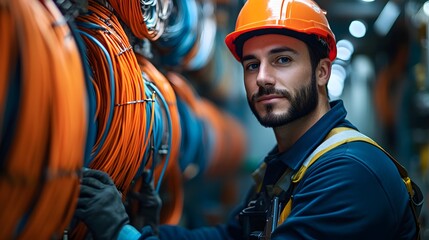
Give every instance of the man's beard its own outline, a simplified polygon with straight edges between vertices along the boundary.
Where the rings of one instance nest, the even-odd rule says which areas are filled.
[[[310,113],[317,107],[318,101],[318,96],[316,80],[315,73],[313,72],[311,81],[308,85],[304,86],[297,90],[295,95],[293,95],[289,92],[285,90],[277,90],[273,87],[267,88],[260,87],[258,93],[253,96],[250,101],[248,98],[248,101],[250,108],[262,126],[267,127],[273,127],[271,128],[282,126],[292,122]],[[289,101],[291,105],[290,109],[286,112],[281,114],[273,114],[273,104],[268,104],[265,106],[266,114],[265,116],[261,117],[256,110],[255,106],[253,104],[256,98],[268,94],[276,94],[280,95],[284,97]]]

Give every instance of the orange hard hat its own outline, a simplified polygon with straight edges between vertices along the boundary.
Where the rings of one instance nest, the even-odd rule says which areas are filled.
[[[237,19],[235,31],[227,35],[225,39],[225,43],[235,58],[239,61],[241,57],[239,53],[241,46],[237,46],[236,40],[241,36],[256,31],[272,29],[283,29],[309,35],[313,34],[317,36],[327,44],[328,52],[328,56],[331,61],[335,60],[337,52],[335,36],[330,27],[326,16],[326,12],[319,7],[314,1],[310,0],[247,0],[240,12]]]

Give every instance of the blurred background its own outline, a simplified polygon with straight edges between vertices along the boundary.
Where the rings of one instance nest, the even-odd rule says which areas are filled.
[[[141,185],[143,171],[149,171],[163,200],[162,223],[178,224],[191,228],[224,222],[233,207],[244,197],[250,182],[250,174],[276,142],[272,130],[261,127],[248,108],[243,85],[241,65],[234,60],[224,44],[224,37],[234,29],[236,17],[245,0],[150,0],[140,1],[100,0],[0,0],[0,104],[0,226],[0,239],[25,238],[36,234],[42,238],[62,238],[65,230],[69,238],[82,239],[87,233],[85,226],[72,218],[78,194],[79,176],[82,166],[108,172],[123,195],[132,218],[135,207],[126,194]],[[327,17],[336,36],[338,51],[328,88],[331,100],[343,99],[351,122],[395,156],[408,170],[410,175],[421,187],[426,195],[428,191],[429,145],[429,44],[428,40],[429,2],[422,0],[315,0],[327,13]],[[428,208],[426,200],[422,216],[425,232]]]

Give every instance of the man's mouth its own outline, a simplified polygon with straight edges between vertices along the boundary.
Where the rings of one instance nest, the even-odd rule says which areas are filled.
[[[275,100],[280,98],[284,98],[283,96],[276,94],[270,94],[268,95],[263,95],[259,97],[256,98],[256,102],[271,102]]]

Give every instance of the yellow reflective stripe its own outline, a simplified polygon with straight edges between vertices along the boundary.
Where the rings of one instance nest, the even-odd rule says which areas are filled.
[[[412,196],[414,196],[414,191],[412,187],[411,179],[408,177],[404,177],[406,178],[402,178],[406,186],[407,190],[410,194]]]
[[[264,161],[258,169],[257,169],[251,174],[254,181],[256,185],[256,192],[260,192],[262,187],[263,179],[265,174],[266,168],[266,164]]]
[[[355,141],[361,141],[369,143],[377,147],[390,157],[393,162],[398,169],[402,178],[411,197],[415,194],[412,188],[412,183],[405,169],[402,165],[398,162],[385,150],[379,145],[375,141],[361,133],[353,129],[345,127],[340,127],[338,128],[332,129],[323,142],[313,152],[304,162],[302,166],[292,178],[292,182],[295,184],[299,182],[302,178],[309,167],[316,161],[325,153],[342,144]],[[292,203],[292,198],[290,198],[287,204],[281,213],[278,221],[278,225],[284,222],[289,215],[291,211]]]
[[[420,239],[419,235],[420,229],[419,222],[418,218],[416,214],[416,206],[412,203],[415,193],[413,189],[413,184],[405,168],[392,156],[372,139],[357,131],[349,128],[337,128],[332,130],[325,139],[325,140],[321,145],[330,140],[332,144],[328,144],[327,143],[328,147],[323,146],[323,149],[319,149],[320,145],[305,161],[306,165],[302,165],[298,172],[293,176],[292,181],[295,184],[300,181],[302,177],[305,173],[308,168],[312,164],[323,154],[341,144],[348,142],[359,141],[363,141],[371,144],[377,147],[385,153],[393,162],[397,168],[403,181],[410,196],[411,205],[414,215],[417,226],[417,239]],[[278,225],[282,224],[287,218],[290,214],[292,206],[292,201],[293,197],[291,197],[279,216]],[[337,139],[335,140],[339,142],[332,141],[332,139]],[[347,133],[345,134],[339,134],[341,133]],[[338,138],[339,135],[342,138]]]
[[[292,198],[290,198],[288,202],[282,211],[278,219],[278,225],[282,224],[286,219],[289,215],[291,211],[292,202]]]
[[[351,128],[345,127],[339,127],[332,129],[325,138],[325,140],[331,137],[336,134],[347,130],[351,130]]]
[[[292,178],[293,183],[299,182],[310,165],[314,163],[320,156],[338,146],[343,144],[347,142],[356,141],[363,141],[368,142],[382,148],[376,144],[373,140],[361,133],[353,129],[348,128],[344,127],[339,127],[341,128],[336,128],[331,131],[327,136],[323,142],[310,154],[301,167],[297,172]]]
[[[339,142],[335,144],[331,145],[324,149],[320,151],[311,158],[305,166],[304,164],[292,178],[292,182],[296,184],[297,183],[301,180],[308,168],[309,167],[325,153],[338,146],[344,143],[345,141],[341,142]]]
[[[315,162],[324,154],[329,151],[338,146],[348,142],[358,141],[362,141],[367,142],[376,146],[383,151],[387,153],[383,148],[370,138],[359,132],[353,129],[345,127],[333,128],[326,137],[324,141],[313,152],[304,162],[302,166],[292,178],[292,183],[296,184],[300,181],[309,167]],[[279,218],[279,225],[287,218],[290,213],[292,204],[292,197],[283,210]],[[411,188],[411,180],[409,185]],[[408,189],[408,185],[406,182],[407,187]]]

